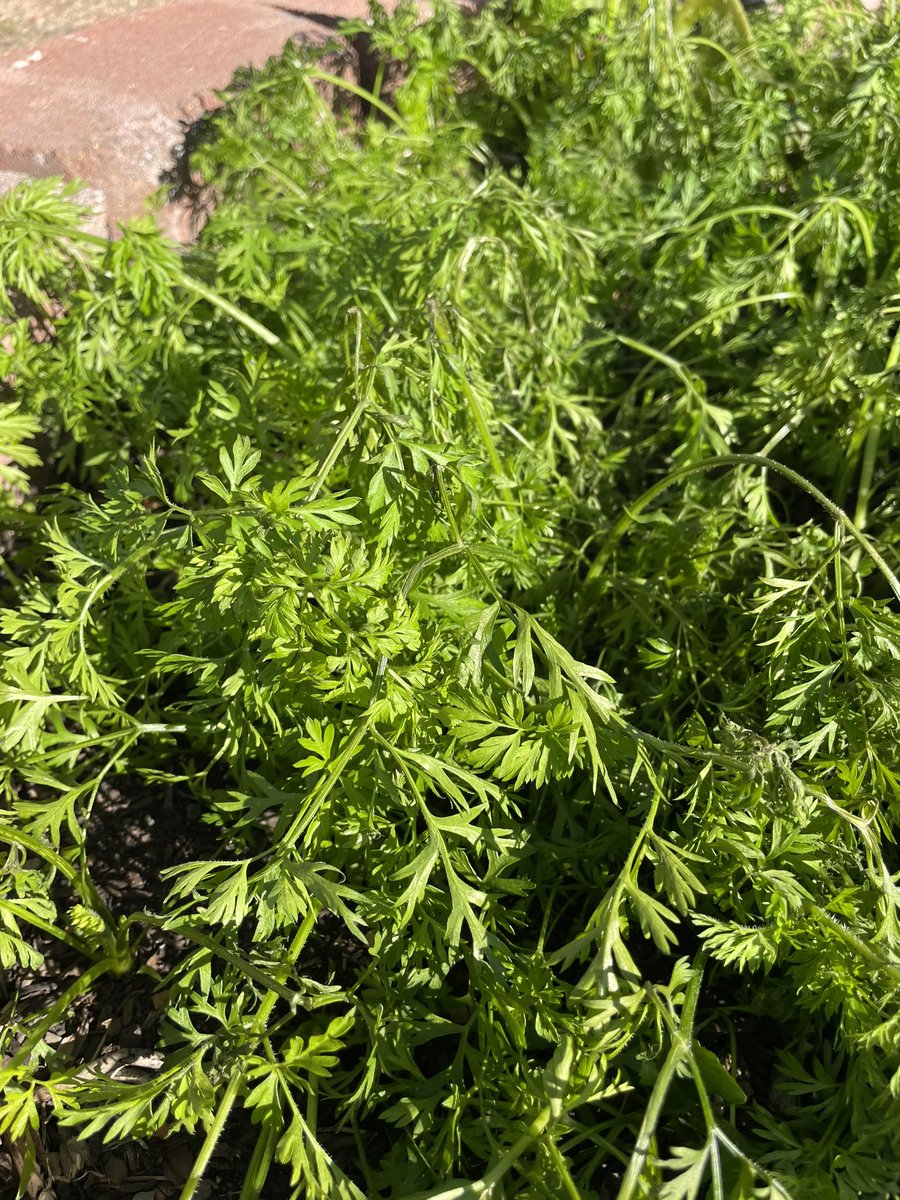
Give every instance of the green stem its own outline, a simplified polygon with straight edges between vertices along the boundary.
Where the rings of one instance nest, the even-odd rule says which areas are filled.
[[[292,965],[296,963],[315,924],[317,914],[310,908],[295,934],[288,951],[288,960]],[[270,1015],[276,1001],[283,992],[283,983],[278,989],[270,988],[264,997],[257,1013],[255,1025],[258,1033],[262,1034],[265,1030]]]
[[[527,1130],[484,1176],[481,1181],[481,1190],[479,1194],[489,1193],[530,1146],[541,1137],[550,1122],[551,1116],[551,1109],[548,1105],[530,1125]]]
[[[293,847],[297,840],[313,820],[338,782],[343,771],[353,758],[372,722],[372,715],[368,715],[355,728],[337,757],[332,764],[328,773],[313,790],[281,839],[280,845],[284,848]],[[377,683],[380,676],[376,676]]]
[[[243,326],[271,347],[277,349],[287,357],[295,357],[293,352],[279,336],[257,321],[210,287],[182,272],[177,273],[172,282],[197,296],[202,298]],[[66,239],[106,249],[109,245],[108,239],[98,235],[91,234],[78,227],[72,227],[63,231]]]
[[[68,861],[51,848],[29,834],[4,824],[0,824],[0,841],[5,841],[11,844],[17,845],[42,859],[61,873],[76,889],[79,881],[78,871]]]
[[[868,509],[884,411],[883,399],[879,397],[875,402],[872,413],[868,420],[864,439],[854,519],[859,528],[864,528],[868,517]]]
[[[180,1196],[180,1200],[193,1200],[208,1164],[237,1099],[242,1081],[242,1072],[235,1066],[227,1087],[213,1121],[208,1130],[202,1146]]]
[[[319,468],[308,497],[310,501],[316,498],[324,483],[344,449],[365,410],[370,405],[374,373],[372,367],[367,368],[368,377],[363,394],[359,390],[359,382],[362,371],[361,364],[361,355],[363,335],[361,313],[355,306],[350,313],[355,317],[356,333],[354,352],[351,358],[347,343],[347,361],[348,369],[352,370],[357,403],[343,424],[335,441]]]
[[[471,415],[484,445],[491,465],[499,480],[504,480],[505,473],[491,434],[484,406],[472,387],[454,346],[447,323],[436,302],[432,302],[431,309],[434,328],[448,363],[459,381]],[[506,483],[500,483],[500,493],[507,505],[514,507],[514,498]]]
[[[234,1063],[233,1071],[219,1107],[179,1199],[192,1200],[201,1181],[210,1159],[239,1095],[242,1082],[242,1070]],[[247,1200],[260,1194],[259,1190],[248,1192],[249,1181],[258,1179],[261,1186],[264,1182],[271,1163],[275,1131],[263,1126],[241,1194],[242,1200]],[[264,1036],[266,1026],[273,1007],[278,999],[287,996],[292,999],[283,987],[271,981],[256,1015],[254,1031],[258,1037]],[[288,952],[289,962],[295,963],[315,923],[316,913],[310,910],[295,935]]]
[[[44,1036],[65,1014],[75,1000],[93,987],[95,981],[108,972],[116,973],[119,966],[118,959],[109,956],[88,969],[59,997],[29,1034],[21,1048],[17,1052],[6,1064],[6,1068],[14,1068],[25,1062],[36,1045],[42,1040]]]
[[[674,369],[673,364],[684,370],[683,365],[670,358],[671,353],[678,345],[708,324],[717,321],[727,313],[762,304],[804,299],[803,293],[795,291],[779,291],[744,297],[720,306],[708,313],[682,330],[660,350],[656,350],[644,344],[618,334],[613,335],[617,340],[644,354],[652,360],[656,360]],[[630,391],[635,394],[652,367],[647,363],[641,369],[630,386]]]
[[[238,971],[270,991],[274,989],[275,995],[290,1003],[294,1000],[293,994],[273,981],[268,974],[237,953],[231,951],[213,938],[186,922],[182,924],[176,920],[168,920],[149,913],[133,913],[128,919],[128,923],[146,923],[152,926],[170,931],[191,941],[235,967]]]
[[[260,1197],[270,1170],[279,1131],[271,1122],[262,1124],[244,1180],[239,1200],[256,1200]]]
[[[80,954],[89,959],[94,956],[91,947],[85,942],[49,921],[43,919],[15,901],[7,898],[3,900],[3,907],[18,921],[24,921],[48,935],[59,940]]]
[[[203,299],[239,323],[268,345],[292,358],[293,354],[279,336],[248,315],[213,289],[186,274],[182,274],[176,281],[181,287]]]
[[[328,774],[311,793],[302,809],[296,816],[281,840],[281,846],[293,846],[298,838],[310,824],[327,799],[342,773],[351,760],[372,724],[371,710],[355,729],[332,765]],[[400,593],[405,599],[421,572],[445,558],[465,550],[465,545],[451,545],[442,548],[425,557],[410,570]],[[370,697],[370,709],[379,692],[388,664],[387,655],[382,655],[377,666]]]
[[[672,1045],[660,1071],[649,1100],[628,1167],[617,1194],[617,1200],[631,1200],[636,1194],[656,1129],[659,1123],[669,1088],[681,1064],[690,1056],[693,1027],[702,979],[702,966],[699,961],[694,964],[694,973],[687,990],[677,1032],[673,1036]]]
[[[582,1200],[581,1194],[572,1177],[565,1159],[551,1134],[543,1138],[543,1143],[553,1160],[561,1181],[564,1195],[570,1200]]]
[[[349,81],[324,71],[314,70],[308,74],[308,78],[329,84],[334,87],[351,93],[369,104],[391,120],[396,126],[409,136],[413,136],[412,132],[400,115],[371,92]]]
[[[551,1109],[548,1105],[539,1114],[526,1131],[480,1180],[458,1184],[441,1191],[428,1193],[427,1200],[477,1200],[489,1197],[495,1187],[522,1155],[541,1137],[551,1120]]]
[[[807,479],[787,466],[761,455],[736,453],[711,457],[678,469],[643,493],[619,520],[613,529],[603,550],[589,570],[587,578],[589,582],[597,578],[608,560],[611,551],[644,508],[665,490],[686,477],[720,467],[747,465],[754,466],[780,474],[813,497],[858,544],[879,569],[898,601],[900,601],[900,581],[879,551],[843,510]]]
[[[72,885],[85,905],[102,917],[109,931],[114,934],[116,927],[116,922],[108,907],[100,896],[88,875],[82,875],[65,859],[50,847],[27,833],[4,824],[0,824],[0,842],[5,841],[19,846],[44,860],[47,864],[59,871]]]
[[[827,924],[830,932],[834,932],[870,966],[871,970],[881,972],[891,977],[896,985],[900,985],[900,963],[881,957],[873,951],[869,945],[820,906],[809,903],[806,907],[821,921]]]
[[[686,0],[677,15],[674,23],[676,31],[680,33],[688,33],[694,25],[710,15],[718,15],[731,24],[742,42],[748,46],[753,40],[752,30],[740,0]]]
[[[320,467],[308,497],[309,502],[314,500],[318,495],[326,479],[344,448],[361,416],[370,403],[369,398],[367,394],[359,401],[346,420],[328,454]]]

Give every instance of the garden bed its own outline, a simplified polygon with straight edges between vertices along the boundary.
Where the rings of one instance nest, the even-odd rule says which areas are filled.
[[[891,1200],[898,1175],[898,707],[900,663],[897,178],[895,19],[794,2],[777,14],[653,6],[641,21],[610,8],[522,2],[467,15],[443,5],[423,26],[412,8],[375,16],[367,87],[334,77],[316,51],[295,49],[242,81],[193,151],[190,169],[218,202],[195,248],[179,253],[145,220],[112,245],[79,231],[77,212],[46,183],[0,199],[0,269],[5,287],[55,317],[42,342],[18,320],[0,360],[6,483],[22,492],[39,461],[50,479],[18,505],[6,491],[0,709],[5,760],[0,839],[9,852],[0,903],[7,1009],[0,1126],[30,1188],[279,1197],[577,1200]]]

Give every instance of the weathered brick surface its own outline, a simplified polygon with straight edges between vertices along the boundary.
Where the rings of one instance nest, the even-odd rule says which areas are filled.
[[[309,7],[322,13],[321,23],[295,10],[291,0],[280,8],[247,0],[187,0],[183,3],[106,20],[25,53],[19,52],[0,59],[0,174],[82,179],[100,194],[109,232],[114,233],[117,222],[141,210],[146,198],[157,186],[184,134],[184,125],[216,105],[215,91],[226,87],[239,65],[261,65],[291,38],[314,42],[326,41],[338,16],[362,16],[369,11],[363,0],[309,0]],[[176,212],[169,214],[170,233],[184,237],[185,229]]]

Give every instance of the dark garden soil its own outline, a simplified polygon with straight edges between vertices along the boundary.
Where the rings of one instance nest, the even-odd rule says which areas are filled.
[[[92,876],[112,912],[158,911],[169,886],[160,877],[166,867],[189,860],[223,853],[214,832],[201,822],[199,806],[165,793],[156,795],[126,781],[99,794],[94,809],[88,855]],[[182,938],[150,930],[138,949],[138,970],[122,977],[103,976],[96,989],[81,997],[46,1035],[46,1042],[75,1066],[136,1082],[153,1074],[163,1061],[156,1049],[160,1009],[168,975],[189,946]],[[110,1200],[114,1197],[133,1197],[137,1200],[168,1200],[179,1195],[190,1173],[202,1137],[182,1134],[105,1145],[99,1135],[85,1140],[53,1120],[49,1104],[35,1137],[37,1160],[27,1200]],[[46,957],[38,969],[0,972],[0,1024],[7,1026],[52,1002],[84,969],[85,963],[65,945],[48,939],[34,942]],[[238,1117],[222,1138],[197,1195],[199,1199],[238,1197],[257,1130]],[[5,1139],[0,1154],[0,1197],[14,1197],[20,1173],[22,1148]],[[266,1195],[279,1200],[290,1192],[287,1179],[278,1170],[270,1176]],[[62,888],[55,899],[63,912],[75,899]],[[5,1052],[15,1052],[15,1041]]]

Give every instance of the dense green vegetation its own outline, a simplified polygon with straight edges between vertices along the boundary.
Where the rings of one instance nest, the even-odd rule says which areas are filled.
[[[205,1134],[188,1200],[222,1129],[254,1124],[243,1196],[344,1197],[887,1200],[900,1192],[900,934],[895,833],[900,801],[900,405],[900,25],[839,4],[787,3],[783,15],[587,3],[517,0],[470,17],[443,7],[421,27],[409,12],[376,19],[374,96],[335,83],[332,62],[295,48],[238,87],[193,161],[219,200],[197,247],[181,256],[141,221],[110,246],[79,233],[71,203],[42,183],[0,199],[0,261],[11,331],[2,358],[5,547],[2,619],[2,964],[30,970],[55,936],[81,967],[44,1011],[18,1011],[7,1032],[0,1125],[26,1145],[44,1090],[61,1121],[121,1138],[186,1127]],[[186,949],[161,984],[163,1068],[140,1085],[88,1073],[43,1042],[69,1004],[105,975],[143,970],[147,930],[177,931]],[[165,789],[220,850],[166,869],[169,897],[154,913],[110,908],[88,866],[98,796],[114,781],[127,790]],[[23,504],[14,487],[41,461],[40,485]],[[25,310],[53,319],[36,339]]]

